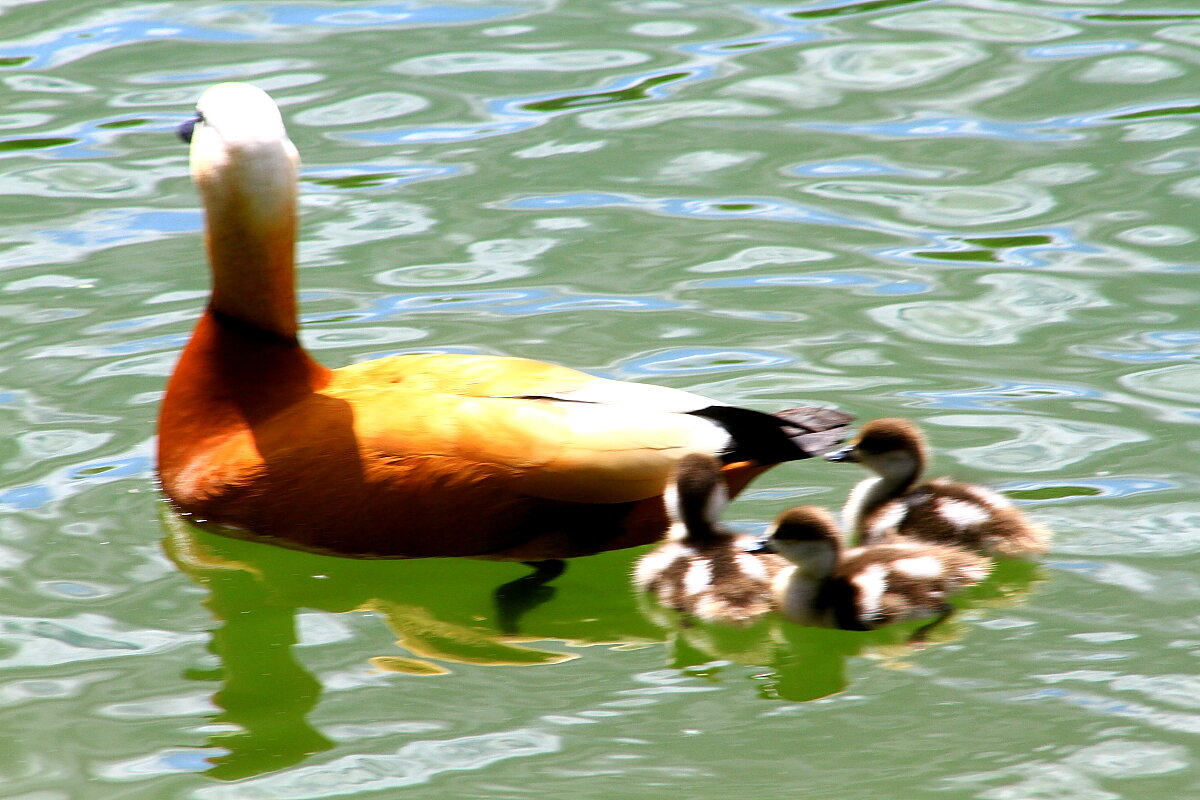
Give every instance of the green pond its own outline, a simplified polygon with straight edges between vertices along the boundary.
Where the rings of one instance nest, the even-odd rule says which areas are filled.
[[[1200,725],[1200,246],[1200,12],[1191,0],[763,2],[524,0],[165,2],[41,1],[0,4],[0,797],[25,800],[300,800],[304,798],[769,798],[1093,800],[1198,796]],[[403,351],[481,352],[547,359],[609,377],[671,385],[766,411],[808,403],[920,421],[932,440],[936,471],[997,487],[1056,535],[1038,564],[1005,563],[921,649],[906,644],[912,625],[865,634],[802,628],[773,619],[746,631],[681,625],[631,591],[628,571],[643,549],[578,559],[515,619],[497,612],[495,590],[529,572],[522,564],[445,560],[374,562],[316,556],[201,533],[170,514],[155,485],[152,442],[161,390],[207,296],[201,213],[176,129],[209,84],[248,80],[275,96],[302,157],[300,278],[304,342],[331,367]],[[796,502],[838,507],[862,471],[812,460],[773,469],[726,511],[730,524],[752,534]]]

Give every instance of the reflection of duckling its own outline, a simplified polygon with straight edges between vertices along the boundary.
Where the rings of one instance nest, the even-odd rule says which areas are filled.
[[[934,617],[931,628],[953,611],[946,599],[951,593],[984,580],[991,568],[988,559],[956,547],[897,541],[842,551],[841,535],[831,514],[820,507],[798,506],[780,514],[767,545],[795,565],[778,573],[772,589],[781,614],[797,624],[856,630],[871,630],[888,624]]]
[[[878,476],[864,479],[852,491],[843,510],[844,521],[866,545],[890,540],[892,534],[935,544],[955,544],[990,555],[1027,556],[1045,551],[1050,534],[1047,529],[1026,519],[1009,500],[993,491],[975,485],[939,479],[916,485],[927,461],[927,448],[920,428],[906,419],[888,418],[867,422],[853,444],[825,457],[832,461],[861,463]]]
[[[738,536],[717,521],[728,497],[720,472],[720,462],[706,454],[694,453],[684,457],[678,465],[674,481],[663,496],[672,522],[667,534],[667,541],[641,558],[634,569],[634,583],[641,590],[653,593],[661,603],[686,615],[708,622],[749,623],[771,610],[770,581],[785,562],[773,555],[751,555],[742,548]]]

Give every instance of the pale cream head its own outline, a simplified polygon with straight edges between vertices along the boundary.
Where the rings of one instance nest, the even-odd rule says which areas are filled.
[[[802,573],[811,578],[823,578],[832,573],[841,553],[840,532],[832,515],[825,509],[814,506],[797,506],[784,511],[776,518],[769,541],[773,550],[797,566]]]
[[[299,157],[286,132],[278,107],[267,93],[246,83],[221,83],[205,91],[197,105],[197,117],[190,132],[190,170],[203,198],[206,215],[206,237],[214,280],[210,309],[287,338],[296,335],[295,293],[293,272]],[[187,126],[180,131],[187,138]]]
[[[298,152],[288,137],[277,105],[265,91],[245,83],[221,83],[206,90],[197,103],[198,120],[192,132],[190,151],[191,174],[206,195],[215,190],[235,191],[249,202],[249,206],[260,214],[279,213],[281,203],[294,204],[295,184],[299,163]]]
[[[902,418],[882,418],[868,422],[850,446],[827,456],[827,460],[860,463],[880,475],[893,480],[914,480],[924,468],[927,458],[927,447],[922,432],[916,424]]]

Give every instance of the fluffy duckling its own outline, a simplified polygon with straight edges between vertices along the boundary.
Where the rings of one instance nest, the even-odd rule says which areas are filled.
[[[693,453],[682,458],[664,495],[665,504],[671,523],[664,543],[641,558],[634,569],[633,581],[640,590],[651,593],[665,606],[702,621],[749,624],[771,610],[771,579],[786,563],[772,554],[752,555],[743,548],[741,537],[719,523],[720,515],[729,498],[721,473],[721,462],[707,454]]]
[[[1028,557],[1045,551],[1050,535],[1049,530],[1026,519],[1009,500],[995,492],[979,486],[941,478],[917,484],[927,462],[928,450],[920,428],[908,420],[886,417],[866,423],[852,445],[825,456],[830,461],[860,463],[877,475],[863,480],[851,492],[842,512],[845,523],[864,545],[889,541],[898,536],[930,543],[958,545],[990,556]]]
[[[982,581],[991,570],[991,560],[960,548],[900,541],[843,550],[840,532],[830,512],[811,506],[798,506],[783,512],[776,521],[766,546],[794,565],[779,572],[773,582],[773,598],[783,616],[797,624],[851,630],[870,630],[898,622],[934,618],[932,622],[917,632],[918,636],[943,620],[953,610],[946,598],[957,591]]]

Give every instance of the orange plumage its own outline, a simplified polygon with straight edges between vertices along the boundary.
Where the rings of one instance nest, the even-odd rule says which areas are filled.
[[[724,455],[724,477],[734,493],[775,461],[806,457],[831,448],[848,417],[832,410],[802,409],[780,418],[723,405],[684,391],[597,378],[565,367],[517,358],[442,354],[396,356],[331,370],[312,360],[297,341],[293,263],[298,159],[273,102],[261,91],[242,84],[221,84],[204,93],[191,136],[192,174],[204,198],[213,295],[168,384],[159,423],[159,471],[164,491],[177,507],[195,518],[291,546],[350,555],[391,557],[476,556],[525,560],[574,556],[654,541],[667,527],[660,496],[674,463],[689,451]]]

